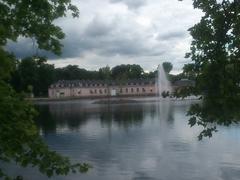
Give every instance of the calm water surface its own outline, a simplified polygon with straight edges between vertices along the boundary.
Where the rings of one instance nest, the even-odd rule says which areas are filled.
[[[69,157],[75,162],[87,162],[94,167],[86,174],[72,174],[66,177],[57,176],[51,179],[68,180],[68,179],[75,180],[79,179],[88,180],[186,180],[190,179],[199,180],[231,180],[240,179],[240,126],[220,127],[218,133],[213,138],[200,141],[197,140],[197,136],[200,131],[198,128],[190,128],[188,124],[188,117],[185,115],[192,101],[163,102],[161,103],[154,102],[134,103],[129,104],[103,105],[93,104],[89,101],[52,102],[47,104],[41,104],[37,106],[40,112],[40,116],[37,122],[42,136],[51,149]],[[15,168],[13,174],[21,173],[25,175],[26,179],[49,179],[34,170],[30,169],[22,170]]]

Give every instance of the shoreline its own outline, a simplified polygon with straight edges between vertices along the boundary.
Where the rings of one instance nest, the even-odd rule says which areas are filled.
[[[153,98],[157,96],[153,96],[147,95],[149,96],[112,96],[108,97],[106,96],[98,97],[100,96],[86,97],[69,97],[53,98],[46,97],[36,98],[27,98],[25,99],[33,102],[48,102],[61,101],[78,100],[104,100],[109,99],[114,100],[112,99],[118,100],[118,99],[135,98]]]
[[[197,96],[191,96],[184,98],[167,98],[157,99],[160,97],[152,96],[117,96],[113,97],[72,97],[54,98],[27,98],[25,99],[33,103],[39,103],[58,102],[75,101],[86,100],[93,101],[93,103],[102,104],[102,102],[107,103],[126,103],[131,101],[132,102],[143,102],[164,101],[168,100],[173,101],[178,101],[195,100],[199,100],[199,97]]]

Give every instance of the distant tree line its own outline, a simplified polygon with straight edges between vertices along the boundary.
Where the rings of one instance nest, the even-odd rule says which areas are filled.
[[[130,79],[151,79],[157,77],[157,71],[145,72],[141,66],[136,64],[124,64],[118,65],[112,68],[108,66],[104,67],[94,71],[80,68],[76,65],[69,65],[65,67],[59,68],[55,68],[53,64],[48,64],[46,59],[42,57],[31,57],[16,61],[16,68],[12,75],[11,82],[12,85],[17,92],[21,92],[30,93],[37,97],[43,97],[48,95],[48,89],[49,85],[59,80],[111,80],[124,81]],[[163,67],[167,74],[169,78],[169,80],[173,82],[187,77],[188,74],[183,73],[176,75],[169,74],[173,67],[170,62],[164,62]]]

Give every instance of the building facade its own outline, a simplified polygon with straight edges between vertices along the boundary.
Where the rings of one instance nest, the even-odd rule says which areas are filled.
[[[70,81],[66,80],[56,82],[49,87],[48,92],[49,98],[73,97],[98,97],[121,96],[142,96],[155,95],[156,93],[155,80],[131,80],[123,82],[103,81],[96,81],[78,80],[74,80]]]
[[[158,94],[157,85],[155,79],[148,80],[144,80],[140,79],[141,80],[130,80],[122,82],[110,81],[101,81],[79,80],[65,80],[59,81],[53,84],[49,87],[48,92],[49,98],[75,97],[103,97],[126,96],[154,96]],[[184,88],[189,87],[194,87],[196,82],[185,79],[180,80],[175,82],[171,85],[172,89],[170,93],[177,92]]]

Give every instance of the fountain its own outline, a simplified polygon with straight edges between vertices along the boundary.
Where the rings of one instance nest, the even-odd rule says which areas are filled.
[[[161,117],[162,120],[160,121],[161,125],[161,127],[164,126],[162,123],[167,121],[169,114],[169,110],[171,106],[171,102],[169,98],[170,93],[171,95],[172,90],[170,84],[170,83],[168,80],[165,72],[162,65],[158,65],[157,71],[156,84],[155,82],[156,88],[156,93],[157,97],[156,99],[157,103],[156,108],[156,112],[158,113],[158,117]],[[164,133],[164,130],[163,131]]]
[[[156,93],[158,96],[159,97],[163,97],[163,92],[165,95],[169,94],[167,95],[171,94],[172,91],[170,83],[167,78],[166,74],[162,66],[163,65],[158,65],[157,71],[156,86]]]

